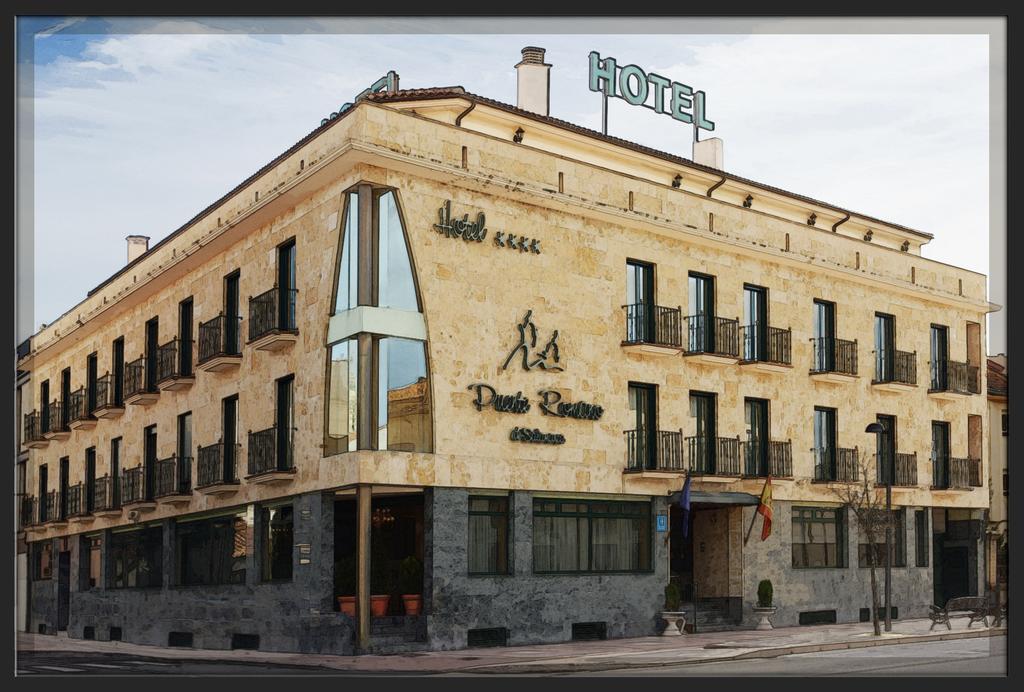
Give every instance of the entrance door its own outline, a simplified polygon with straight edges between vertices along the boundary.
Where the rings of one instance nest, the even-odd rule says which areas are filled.
[[[943,605],[948,599],[971,595],[969,587],[969,561],[968,548],[961,546],[952,547],[947,545],[942,552],[942,568],[943,574],[942,583],[944,600]]]
[[[58,591],[57,614],[57,629],[60,631],[67,631],[69,620],[70,594],[70,558],[71,556],[69,551],[62,551],[58,553]]]

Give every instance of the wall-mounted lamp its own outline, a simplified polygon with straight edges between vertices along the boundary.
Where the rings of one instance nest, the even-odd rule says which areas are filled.
[[[517,144],[523,142],[523,137],[525,133],[522,128],[517,128],[513,136],[513,142]]]
[[[748,194],[746,198],[744,199],[743,203],[743,207],[745,208],[749,208],[752,206],[753,198],[752,196]]]
[[[901,251],[906,253],[909,249],[909,241],[904,241],[902,245],[901,246]]]
[[[675,188],[680,188],[682,180],[682,176],[678,174],[674,177],[674,178],[672,182],[672,187]]]
[[[815,213],[812,213],[807,220],[807,225],[811,226],[815,226],[816,224],[817,217]]]
[[[867,242],[871,242],[872,241],[873,231],[869,230],[868,230],[863,239]]]

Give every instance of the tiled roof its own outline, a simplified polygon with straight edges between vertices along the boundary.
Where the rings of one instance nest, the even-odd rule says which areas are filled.
[[[1008,375],[1004,367],[993,360],[987,359],[987,391],[990,396],[997,396],[1004,397],[1008,396]]]

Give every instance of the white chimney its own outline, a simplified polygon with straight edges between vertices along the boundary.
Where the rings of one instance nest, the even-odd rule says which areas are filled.
[[[717,170],[724,170],[724,163],[723,140],[719,138],[711,138],[694,142],[692,160],[696,163],[713,168]]]
[[[546,116],[549,114],[550,91],[550,71],[551,65],[544,62],[545,48],[528,46],[522,49],[522,61],[515,66],[517,73],[517,106],[522,109]]]
[[[150,238],[151,237],[139,235],[130,235],[126,237],[127,243],[127,263],[130,264],[148,251]]]

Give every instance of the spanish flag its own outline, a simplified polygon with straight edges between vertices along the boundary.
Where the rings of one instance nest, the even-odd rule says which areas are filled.
[[[763,522],[761,536],[762,541],[766,540],[771,533],[772,521],[772,501],[771,478],[768,476],[760,497],[760,500],[756,512],[763,516]]]

